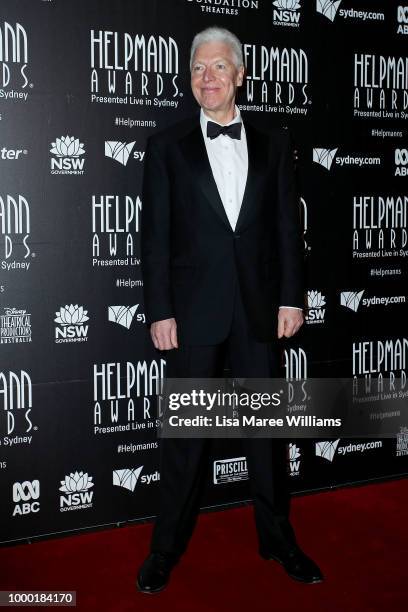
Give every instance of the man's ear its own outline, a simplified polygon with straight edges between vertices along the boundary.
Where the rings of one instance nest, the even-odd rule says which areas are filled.
[[[245,69],[242,65],[239,69],[237,77],[237,85],[238,87],[242,86],[244,78],[245,70]]]

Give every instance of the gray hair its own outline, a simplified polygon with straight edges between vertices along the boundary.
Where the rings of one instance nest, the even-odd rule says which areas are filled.
[[[193,59],[198,47],[205,43],[216,42],[224,43],[230,47],[233,54],[235,63],[237,68],[244,65],[242,49],[241,43],[237,36],[227,29],[216,26],[209,27],[196,34],[192,42],[190,54],[190,70],[191,70]]]

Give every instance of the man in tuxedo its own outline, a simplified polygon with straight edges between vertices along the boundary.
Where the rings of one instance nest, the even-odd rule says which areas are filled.
[[[237,88],[243,84],[244,70],[241,44],[233,33],[213,26],[196,35],[191,48],[191,88],[201,110],[197,115],[151,137],[146,152],[143,191],[142,233],[142,264],[146,315],[154,345],[159,350],[166,352],[168,378],[210,378],[219,375],[226,357],[233,377],[268,378],[279,375],[279,338],[293,336],[303,323],[302,243],[289,136],[286,130],[260,131],[244,119],[235,103]],[[160,442],[160,505],[151,543],[151,551],[138,573],[137,588],[146,593],[158,592],[166,586],[173,568],[186,548],[199,511],[201,495],[205,481],[209,439],[162,438]],[[282,439],[247,438],[242,441],[247,458],[260,553],[263,558],[277,560],[291,577],[306,583],[322,581],[320,569],[298,546],[289,518],[289,494],[286,473],[286,445]]]

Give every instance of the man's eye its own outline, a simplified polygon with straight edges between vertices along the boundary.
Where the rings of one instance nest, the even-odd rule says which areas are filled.
[[[196,65],[198,66],[194,66],[193,69],[194,72],[198,72],[202,70],[202,66]]]
[[[225,64],[219,63],[217,64],[217,68],[223,70],[221,69],[225,69]]]

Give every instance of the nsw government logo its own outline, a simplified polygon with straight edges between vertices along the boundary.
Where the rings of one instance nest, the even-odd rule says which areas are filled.
[[[88,325],[83,325],[90,319],[87,315],[88,311],[81,306],[72,304],[63,306],[55,313],[56,315],[54,322],[58,324],[55,329],[55,343],[78,342],[86,342],[88,338]]]
[[[31,314],[27,313],[28,310],[5,307],[1,316],[0,314],[0,344],[14,344],[31,342]]]
[[[324,323],[325,311],[325,304],[326,306],[325,296],[322,295],[320,291],[314,290],[309,290],[307,298],[308,298],[308,305],[306,315],[306,324],[319,324]]]
[[[93,491],[89,490],[95,485],[92,481],[92,476],[89,476],[88,473],[80,471],[81,472],[76,471],[75,473],[71,473],[61,480],[61,486],[58,490],[64,493],[60,495],[60,510],[61,512],[91,508],[93,504]]]
[[[53,155],[50,162],[51,174],[72,175],[84,175],[84,168],[85,158],[81,157],[85,152],[84,145],[76,137],[67,135],[56,138],[55,142],[52,142],[50,151]]]
[[[300,23],[300,9],[301,7],[300,0],[274,0],[273,3],[274,8],[273,11],[273,25],[280,26],[299,27]]]
[[[294,443],[289,443],[289,475],[292,477],[300,475],[301,451],[299,447]]]

